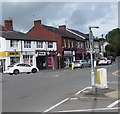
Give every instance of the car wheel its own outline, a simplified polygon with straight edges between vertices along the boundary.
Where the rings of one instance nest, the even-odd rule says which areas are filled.
[[[27,74],[30,74],[30,72],[27,72]]]
[[[14,70],[14,74],[16,75],[19,74],[19,70]]]
[[[82,68],[85,66],[81,65],[81,69]]]
[[[38,70],[34,68],[33,70],[32,68],[32,73],[36,73],[37,71]]]
[[[13,73],[9,73],[9,75],[13,75]]]

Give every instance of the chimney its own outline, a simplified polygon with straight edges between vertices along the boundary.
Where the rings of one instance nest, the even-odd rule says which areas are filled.
[[[60,29],[64,29],[65,30],[66,29],[66,25],[60,25],[59,27]]]
[[[4,22],[5,28],[9,31],[13,31],[13,25],[12,20],[5,20]]]
[[[41,24],[41,20],[38,20],[34,21],[34,26],[40,26]]]

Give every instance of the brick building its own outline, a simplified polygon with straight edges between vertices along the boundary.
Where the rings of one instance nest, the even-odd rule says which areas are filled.
[[[68,67],[73,60],[78,59],[85,59],[86,52],[85,47],[86,49],[85,44],[86,39],[85,41],[85,39],[86,35],[75,30],[68,29],[65,25],[59,26],[59,28],[57,28],[50,26],[43,25],[41,22],[41,20],[38,20],[34,21],[34,26],[29,30],[27,34],[32,36],[41,38],[41,37],[48,40],[53,40],[57,41],[57,53],[58,57],[57,58],[57,62],[59,67]]]

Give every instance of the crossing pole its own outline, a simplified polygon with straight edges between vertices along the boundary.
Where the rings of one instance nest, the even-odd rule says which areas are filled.
[[[91,65],[91,79],[92,93],[95,94],[96,94],[95,81],[94,69],[93,56],[93,35],[92,28],[100,28],[97,26],[92,26],[90,27],[89,28],[89,37],[90,47],[90,51]]]

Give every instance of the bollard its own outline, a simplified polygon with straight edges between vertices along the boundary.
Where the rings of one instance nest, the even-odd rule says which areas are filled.
[[[105,89],[103,88],[108,88],[107,81],[107,69],[103,68],[99,68],[101,69],[97,69],[97,87],[100,88]]]

